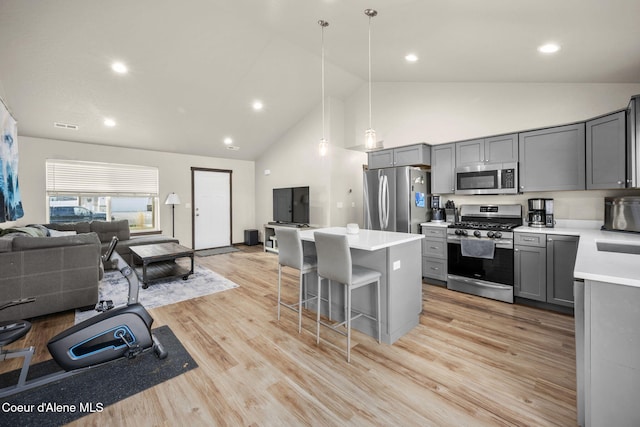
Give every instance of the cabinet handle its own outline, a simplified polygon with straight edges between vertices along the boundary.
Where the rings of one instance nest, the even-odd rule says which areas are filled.
[[[533,238],[522,238],[523,241],[531,242],[536,240]]]
[[[624,183],[621,181],[617,181],[618,186],[619,185],[622,185]]]
[[[439,247],[430,246],[430,249],[435,249],[433,250],[438,249],[439,249]]]
[[[548,238],[547,240],[548,242],[552,242],[554,240],[552,238]]]
[[[515,252],[519,252],[519,249],[517,248],[514,249]]]
[[[435,267],[431,267],[429,268],[436,271],[440,269],[436,267]]]
[[[519,188],[523,189],[526,187],[522,186]]]

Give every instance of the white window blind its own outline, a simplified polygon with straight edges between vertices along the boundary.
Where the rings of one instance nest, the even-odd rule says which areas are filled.
[[[158,169],[154,167],[120,164],[63,160],[46,160],[46,190],[48,194],[73,193],[78,194],[97,194],[117,196],[134,196],[138,195],[157,196],[159,192],[159,180]]]

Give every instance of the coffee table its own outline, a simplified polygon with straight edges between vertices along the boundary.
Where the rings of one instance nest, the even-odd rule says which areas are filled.
[[[134,246],[130,247],[131,251],[142,263],[142,268],[137,268],[136,272],[142,283],[143,290],[147,288],[150,283],[164,279],[182,276],[183,280],[187,280],[189,275],[193,274],[194,270],[194,250],[172,242],[168,243],[151,244]],[[177,263],[175,263],[178,258],[190,258],[190,269]]]

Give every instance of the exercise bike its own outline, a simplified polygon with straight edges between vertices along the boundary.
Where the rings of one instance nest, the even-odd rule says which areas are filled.
[[[139,282],[135,272],[115,250],[118,240],[115,236],[102,258],[103,263],[112,262],[129,283],[128,304],[105,311],[66,330],[52,338],[46,345],[54,361],[64,370],[27,381],[29,366],[35,350],[33,346],[24,349],[4,350],[3,347],[16,341],[28,333],[31,328],[30,322],[22,320],[0,322],[0,361],[13,358],[25,357],[17,384],[0,389],[0,398],[8,396],[65,378],[123,357],[132,358],[147,350],[153,350],[158,359],[165,359],[168,353],[157,339],[151,332],[152,318],[142,305],[138,303]],[[0,305],[0,310],[10,307],[35,301],[35,298],[24,298]]]

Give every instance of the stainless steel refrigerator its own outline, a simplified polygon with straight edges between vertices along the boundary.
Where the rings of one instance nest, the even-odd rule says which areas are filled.
[[[395,167],[391,168],[376,169],[365,171],[363,184],[364,198],[364,228],[368,229],[414,233],[420,233],[420,223],[428,221],[430,212],[430,172],[411,167]]]

